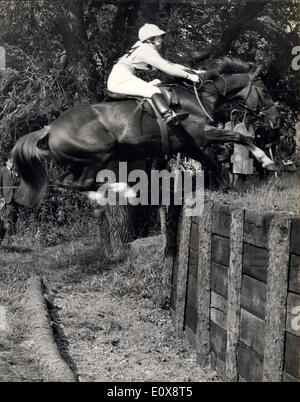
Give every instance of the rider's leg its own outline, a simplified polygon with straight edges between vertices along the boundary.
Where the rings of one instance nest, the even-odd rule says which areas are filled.
[[[161,93],[154,93],[151,98],[154,105],[156,109],[162,117],[166,124],[167,123],[174,121],[182,121],[188,118],[189,114],[181,112],[182,113],[175,113],[175,111],[170,108],[167,102],[164,97]]]
[[[112,92],[120,94],[143,97],[151,99],[154,106],[165,122],[168,123],[174,120],[180,121],[184,120],[188,117],[188,113],[175,113],[169,106],[158,87],[147,82],[131,74],[126,73],[125,77],[121,72],[119,76],[114,73],[108,80],[108,89]]]

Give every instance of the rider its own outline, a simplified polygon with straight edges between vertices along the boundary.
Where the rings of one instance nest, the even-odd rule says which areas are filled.
[[[162,45],[162,37],[166,32],[162,31],[159,27],[153,24],[145,24],[139,31],[139,41],[134,44],[127,54],[120,58],[113,68],[108,79],[107,86],[108,90],[115,93],[134,96],[139,96],[147,98],[151,98],[154,105],[166,123],[168,123],[174,120],[180,121],[188,118],[188,113],[175,113],[168,105],[159,88],[153,84],[147,82],[137,77],[136,74],[138,70],[146,70],[157,69],[171,76],[186,79],[198,84],[199,78],[196,73],[189,73],[185,67],[169,62],[160,56],[159,51]]]

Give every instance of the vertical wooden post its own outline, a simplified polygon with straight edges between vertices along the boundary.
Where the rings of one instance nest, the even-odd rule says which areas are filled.
[[[167,243],[167,211],[165,206],[161,206],[159,209],[160,221],[162,237],[163,237],[163,244],[164,248],[166,247]]]
[[[267,291],[266,314],[265,345],[264,359],[263,380],[267,382],[275,382],[282,381],[283,374],[284,354],[284,348],[286,321],[288,281],[289,256],[291,221],[287,216],[279,215],[272,219],[269,235],[269,255],[268,276]]]
[[[160,206],[160,213],[161,231],[163,238],[163,242],[165,253],[165,257],[163,270],[162,277],[163,287],[163,291],[162,302],[168,304],[171,298],[172,274],[173,274],[176,245],[178,226],[179,216],[181,207],[177,205],[169,205],[168,213],[166,206]],[[178,185],[179,181],[180,172],[179,171],[181,158],[181,154],[178,152],[176,162],[176,174],[175,178],[174,195],[177,190]]]
[[[169,207],[168,211],[168,215],[166,219],[166,223],[165,228],[166,230],[164,240],[164,263],[162,275],[163,289],[163,302],[166,303],[170,302],[171,295],[172,279],[176,249],[176,245],[178,228],[178,224],[181,206],[173,206],[175,205]]]
[[[174,321],[175,329],[178,335],[182,335],[184,328],[185,306],[186,302],[187,282],[188,273],[189,251],[191,231],[192,218],[185,215],[185,206],[183,209],[182,227],[180,237],[178,267],[177,291],[176,304],[175,319]]]
[[[198,316],[197,323],[196,350],[198,363],[203,367],[209,365],[210,345],[209,331],[210,327],[210,283],[211,261],[212,222],[213,220],[213,203],[210,202],[205,205],[203,213],[199,220],[199,243],[198,262],[197,285],[197,292],[198,296],[197,305]]]
[[[225,365],[226,369],[225,373],[227,381],[234,382],[238,382],[238,347],[240,335],[241,300],[242,276],[243,254],[243,245],[244,223],[245,210],[236,210],[232,212],[231,219],[230,242],[230,261],[228,275],[228,298],[227,321],[227,340],[226,361]]]

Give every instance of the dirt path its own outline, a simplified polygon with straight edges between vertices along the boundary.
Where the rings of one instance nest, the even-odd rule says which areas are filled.
[[[185,340],[178,340],[175,336],[170,320],[169,314],[156,308],[150,300],[140,300],[127,296],[120,297],[110,294],[109,289],[102,291],[93,290],[87,281],[75,286],[62,288],[56,301],[60,308],[59,315],[64,328],[64,332],[69,342],[69,352],[77,367],[77,371],[81,381],[214,381],[214,375],[200,369],[196,363],[195,356]]]
[[[62,343],[67,350],[71,362],[81,381],[217,381],[215,373],[202,371],[196,363],[195,355],[185,340],[177,338],[174,333],[169,312],[161,309],[159,305],[160,286],[161,238],[142,239],[132,244],[129,260],[107,265],[99,253],[99,244],[96,238],[93,243],[87,238],[53,247],[44,248],[36,244],[22,248],[18,247],[18,238],[14,244],[2,246],[0,261],[2,267],[0,277],[5,294],[0,295],[0,303],[8,306],[14,331],[7,340],[0,342],[0,380],[17,381],[42,381],[26,338],[21,302],[26,279],[34,275],[41,275],[55,294],[56,315],[55,319],[61,328]],[[16,300],[12,303],[11,293]]]

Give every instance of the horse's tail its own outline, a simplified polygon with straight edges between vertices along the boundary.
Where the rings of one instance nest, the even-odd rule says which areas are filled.
[[[40,157],[47,152],[38,148],[39,141],[46,138],[48,135],[50,130],[50,126],[45,126],[43,129],[26,135],[19,139],[13,149],[12,156],[21,179],[20,187],[18,189],[15,196],[16,202],[30,208],[39,208],[42,202],[46,192],[48,184],[48,176],[45,167],[42,165]]]

